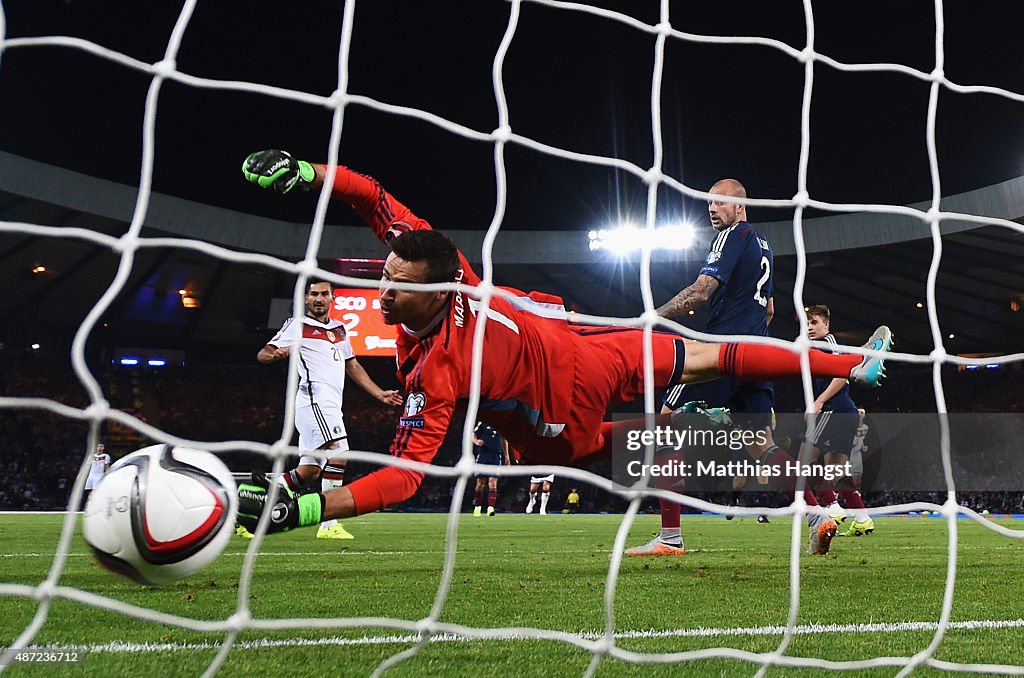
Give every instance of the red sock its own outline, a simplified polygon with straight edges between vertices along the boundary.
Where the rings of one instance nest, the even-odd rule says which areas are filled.
[[[830,482],[825,479],[824,473],[819,471],[809,478],[807,486],[815,495],[819,505],[824,506],[829,506],[837,498]]]
[[[661,522],[662,529],[679,528],[681,523],[681,504],[670,500],[659,499]],[[654,476],[652,479],[656,488],[682,493],[683,489],[681,482],[681,477],[670,475],[664,476]],[[671,464],[675,461],[681,469],[686,456],[680,451],[671,451],[657,455],[655,463],[661,465]]]
[[[483,488],[475,489],[474,506],[481,506],[483,497]]]
[[[800,355],[785,349],[767,345],[739,343],[721,344],[719,359],[719,371],[724,376],[733,376],[750,381],[770,381],[780,379],[791,379],[800,377]],[[812,375],[820,377],[848,378],[852,369],[862,361],[862,357],[855,354],[832,355],[819,351],[809,351],[809,362]]]
[[[297,470],[294,469],[289,471],[283,475],[286,484],[291,491],[295,492],[299,492],[304,486],[298,474]]]
[[[852,510],[866,509],[859,491],[855,490],[841,490],[840,496],[845,506]]]
[[[496,504],[497,490],[489,490],[487,496],[488,506],[493,508]]]
[[[344,480],[346,467],[344,466],[333,465],[328,462],[323,469],[321,479],[325,480],[343,482]]]
[[[852,510],[858,510],[866,508],[860,492],[856,490],[852,483],[848,478],[844,478],[839,484],[839,495],[842,499],[845,506]]]
[[[761,463],[767,465],[781,468],[780,472],[773,476],[773,482],[791,501],[795,496],[796,475],[787,475],[787,467],[795,462],[794,458],[776,446],[762,456]],[[804,498],[807,505],[816,507],[819,503],[810,488],[810,478],[804,491]]]
[[[662,529],[671,528],[679,528],[681,524],[681,504],[671,501],[659,498],[661,521],[661,525]]]
[[[829,482],[824,480],[814,488],[814,492],[821,506],[828,506],[836,501],[836,493]]]

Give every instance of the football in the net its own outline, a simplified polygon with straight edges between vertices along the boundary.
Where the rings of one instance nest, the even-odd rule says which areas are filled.
[[[153,445],[127,455],[113,464],[87,500],[84,517],[84,535],[98,561],[107,569],[144,584],[156,585],[169,583],[194,573],[207,565],[222,552],[234,531],[237,506],[236,487],[232,474],[220,459],[208,452],[168,445]]]

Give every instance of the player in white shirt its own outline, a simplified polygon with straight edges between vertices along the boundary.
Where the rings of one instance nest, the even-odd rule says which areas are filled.
[[[529,501],[525,511],[526,514],[532,513],[538,496],[540,497],[540,506],[539,515],[547,515],[546,509],[550,495],[550,491],[551,483],[554,482],[554,474],[550,474],[545,476],[533,476],[530,478]]]
[[[95,453],[92,458],[90,470],[86,482],[82,505],[84,506],[91,492],[99,483],[109,468],[111,461],[110,455],[105,453],[105,444],[101,442],[97,444]]]
[[[859,417],[858,426],[853,441],[850,457],[853,483],[855,488],[859,491],[863,472],[863,454],[867,447],[865,441],[869,428],[865,421],[865,410],[859,407],[858,412]]]
[[[339,457],[328,457],[327,452],[343,452],[349,448],[342,410],[344,385],[347,376],[380,402],[391,405],[401,405],[403,401],[397,390],[384,390],[375,383],[355,357],[343,323],[328,316],[333,300],[333,287],[328,281],[309,281],[305,297],[306,315],[301,318],[288,318],[278,333],[258,352],[257,359],[261,364],[270,364],[288,358],[293,347],[301,344],[298,360],[299,384],[295,402],[295,425],[299,435],[299,447],[302,452],[298,466],[284,475],[283,480],[292,491],[305,490],[319,478],[324,492],[343,485],[346,460]],[[316,538],[350,539],[354,538],[337,521],[331,520],[321,524]]]

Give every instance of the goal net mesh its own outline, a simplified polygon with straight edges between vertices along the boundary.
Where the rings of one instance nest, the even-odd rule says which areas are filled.
[[[506,150],[513,145],[576,162],[603,166],[633,175],[647,185],[646,227],[653,230],[660,189],[665,188],[700,201],[709,195],[674,178],[662,168],[664,156],[661,108],[666,45],[673,41],[755,46],[782,54],[804,65],[798,182],[796,194],[789,200],[748,200],[750,206],[793,208],[793,230],[798,266],[793,298],[795,308],[802,309],[807,256],[804,240],[804,211],[871,212],[905,216],[926,223],[932,233],[932,259],[927,279],[927,312],[935,348],[928,354],[893,353],[891,361],[931,365],[938,413],[946,412],[941,366],[973,362],[947,353],[937,315],[936,280],[942,256],[941,222],[952,219],[1022,231],[1017,223],[979,215],[943,212],[935,126],[940,91],[989,94],[1021,102],[1022,94],[992,87],[959,85],[943,74],[943,12],[941,0],[935,0],[935,64],[929,73],[894,63],[845,64],[815,50],[815,27],[811,1],[805,0],[806,44],[800,49],[769,38],[688,33],[675,28],[667,0],[661,0],[659,23],[648,24],[622,13],[576,3],[547,0],[510,0],[506,32],[493,58],[492,80],[499,125],[493,130],[472,129],[429,112],[376,100],[349,89],[349,52],[355,30],[355,0],[346,3],[338,59],[337,89],[328,97],[258,83],[205,79],[177,69],[176,60],[198,0],[186,0],[160,61],[146,63],[87,40],[61,36],[8,38],[0,4],[0,54],[46,46],[81,51],[148,75],[150,82],[145,103],[140,182],[129,231],[117,238],[84,228],[1,221],[0,230],[46,237],[83,239],[110,249],[121,258],[114,281],[83,320],[69,351],[74,372],[89,394],[90,404],[80,410],[44,398],[0,397],[0,409],[39,410],[89,424],[88,450],[94,449],[102,426],[112,422],[135,429],[154,440],[222,452],[244,449],[273,457],[275,470],[281,472],[291,432],[296,373],[290,372],[285,426],[277,445],[238,441],[197,444],[166,433],[108,405],[101,386],[86,364],[85,346],[98,322],[124,289],[142,248],[185,248],[230,262],[245,262],[298,275],[293,304],[301,309],[304,284],[311,275],[322,275],[344,285],[365,287],[367,281],[328,273],[317,265],[330,195],[320,194],[304,259],[296,264],[271,255],[240,252],[194,239],[143,237],[153,178],[156,118],[164,85],[169,81],[188,87],[212,88],[286,100],[332,110],[333,121],[326,163],[337,165],[346,112],[353,107],[417,119],[452,135],[492,147],[498,199],[481,249],[483,283],[474,291],[485,310],[498,289],[493,286],[493,253],[506,209]],[[790,546],[789,614],[785,626],[765,630],[781,637],[773,652],[753,653],[725,646],[673,653],[639,653],[619,646],[624,634],[615,621],[616,589],[627,539],[645,497],[667,496],[697,510],[728,511],[726,507],[658,490],[635,491],[583,470],[550,466],[503,466],[497,473],[504,476],[557,473],[559,477],[608,489],[629,500],[609,556],[604,597],[604,619],[593,620],[597,632],[584,634],[545,628],[507,627],[481,628],[441,621],[457,562],[460,510],[475,468],[470,437],[480,403],[479,390],[486,313],[481,313],[474,344],[472,367],[473,394],[468,405],[461,460],[453,467],[419,466],[382,453],[351,451],[350,460],[399,465],[455,480],[447,526],[443,572],[429,613],[421,619],[376,618],[264,619],[251,615],[249,601],[255,556],[265,542],[261,533],[251,542],[241,573],[236,612],[224,620],[203,621],[140,607],[60,584],[79,515],[68,510],[49,575],[36,586],[0,582],[1,595],[36,600],[36,614],[3,657],[8,660],[15,647],[31,646],[50,614],[52,601],[61,597],[145,621],[223,635],[207,674],[215,674],[244,630],[385,628],[401,634],[387,637],[409,645],[377,666],[377,675],[419,653],[430,640],[449,635],[481,641],[514,639],[560,641],[593,653],[585,675],[594,675],[604,657],[637,664],[699,662],[713,657],[746,661],[759,676],[773,666],[843,670],[893,667],[903,676],[922,666],[961,672],[1023,673],[1022,666],[957,664],[934,657],[951,623],[958,558],[958,516],[966,516],[1007,538],[1021,538],[1024,533],[995,524],[958,502],[951,471],[948,432],[942,431],[942,460],[949,483],[946,501],[871,508],[874,515],[933,510],[942,514],[948,530],[948,563],[940,618],[915,628],[933,632],[930,644],[912,657],[880,656],[857,661],[835,661],[787,654],[794,636],[814,630],[799,625],[801,529],[806,506],[799,497],[779,515],[794,515]],[[506,54],[516,38],[524,4],[535,4],[620,24],[654,38],[653,77],[649,93],[654,163],[648,168],[617,158],[586,154],[540,142],[518,133],[511,119],[502,75]],[[932,186],[931,206],[926,210],[888,204],[836,204],[814,199],[807,187],[811,133],[809,120],[817,66],[847,71],[887,71],[928,83],[930,94],[925,132]],[[655,412],[650,332],[657,322],[650,279],[651,253],[644,250],[640,264],[644,314],[629,320],[578,315],[582,323],[643,325],[645,329],[645,412]],[[767,340],[800,353],[804,364],[803,393],[808,408],[813,400],[807,356],[811,346],[803,330],[795,343]],[[68,504],[76,507],[82,498],[89,460],[84,459]],[[1024,353],[985,358],[986,364],[1024,360]],[[674,325],[680,333],[697,338],[708,337]],[[679,635],[700,630],[680,628]],[[801,330],[808,320],[801,312]]]

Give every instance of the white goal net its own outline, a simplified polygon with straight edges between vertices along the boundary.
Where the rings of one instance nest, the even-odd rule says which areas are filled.
[[[805,241],[808,212],[890,216],[929,229],[931,252],[923,302],[933,345],[927,352],[892,354],[893,364],[930,365],[937,412],[946,413],[942,366],[1007,366],[1024,360],[1024,352],[961,358],[951,345],[940,318],[938,281],[946,223],[998,227],[1016,235],[1024,232],[1013,216],[950,210],[942,186],[936,130],[944,96],[988,96],[1024,105],[1024,94],[999,87],[956,83],[946,76],[943,2],[918,3],[917,12],[934,18],[934,56],[925,70],[895,62],[849,63],[818,50],[815,40],[815,2],[792,3],[804,13],[804,43],[795,45],[773,38],[731,34],[724,24],[718,34],[686,31],[689,4],[657,2],[657,20],[637,19],[625,2],[617,9],[550,0],[512,0],[501,4],[505,25],[490,63],[497,124],[493,129],[474,128],[428,110],[367,96],[351,86],[353,40],[380,39],[360,35],[359,2],[344,3],[334,91],[324,96],[287,83],[212,79],[191,74],[178,63],[203,1],[185,0],[161,56],[149,62],[86,39],[50,34],[9,36],[5,10],[18,3],[0,2],[0,77],[10,56],[55,47],[109,62],[147,79],[140,157],[118,160],[141,167],[136,202],[128,231],[118,238],[91,228],[0,220],[0,233],[87,241],[118,256],[117,276],[85,316],[69,349],[74,376],[85,388],[90,402],[83,408],[16,394],[0,396],[0,411],[45,412],[87,425],[90,456],[104,426],[113,423],[136,430],[152,440],[221,452],[251,451],[272,457],[279,473],[288,454],[296,376],[290,371],[284,431],[275,445],[233,440],[202,444],[174,436],[111,406],[86,361],[86,345],[127,284],[140,250],[175,248],[298,276],[292,302],[301,310],[303,289],[308,278],[321,275],[345,287],[368,287],[366,280],[324,271],[318,258],[345,254],[323,251],[330,199],[328,190],[319,195],[303,257],[296,263],[270,253],[251,253],[196,239],[144,236],[153,193],[161,102],[168,87],[198,88],[244,94],[253,102],[272,99],[325,110],[331,117],[329,142],[317,160],[332,165],[346,162],[342,138],[351,112],[417,121],[432,132],[491,150],[496,194],[492,217],[477,251],[466,254],[481,261],[483,284],[473,291],[486,311],[497,290],[493,260],[501,245],[509,193],[508,154],[520,150],[611,170],[644,185],[644,228],[654,230],[667,195],[703,203],[710,197],[703,186],[689,186],[667,158],[662,105],[673,84],[665,77],[667,52],[687,46],[712,45],[788,60],[803,72],[798,108],[800,129],[795,188],[787,197],[748,199],[749,208],[791,209],[796,272],[791,301],[798,311],[814,301],[804,297],[808,252]],[[948,485],[943,503],[922,502],[870,508],[873,515],[939,511],[948,530],[948,557],[940,616],[934,620],[906,620],[906,628],[932,633],[928,646],[911,656],[878,656],[850,662],[790,654],[791,643],[799,634],[869,629],[866,625],[812,626],[800,624],[804,501],[771,511],[772,516],[795,516],[790,536],[789,603],[786,625],[760,630],[779,639],[774,650],[758,653],[728,647],[728,633],[680,625],[668,635],[718,637],[725,644],[681,652],[645,653],[624,648],[620,641],[638,630],[623,628],[616,619],[616,591],[630,532],[646,498],[669,497],[696,511],[745,512],[662,490],[636,491],[580,469],[551,466],[509,466],[496,470],[501,477],[548,474],[608,490],[629,501],[610,548],[604,591],[604,618],[588,620],[593,632],[498,625],[479,627],[442,621],[459,558],[461,509],[475,469],[470,438],[480,404],[479,389],[486,313],[481,313],[472,362],[474,393],[468,403],[461,458],[454,467],[415,465],[379,451],[350,451],[351,461],[400,466],[455,480],[444,543],[444,565],[430,611],[422,618],[257,618],[250,609],[254,563],[259,552],[274,541],[259,534],[251,543],[242,569],[235,612],[223,620],[205,621],[137,606],[61,583],[80,515],[68,510],[48,577],[34,585],[0,583],[0,596],[36,601],[36,612],[0,660],[0,673],[16,648],[34,645],[56,599],[71,600],[139,620],[218,635],[217,652],[205,673],[215,675],[246,631],[386,629],[397,635],[381,637],[408,645],[376,666],[376,676],[419,654],[431,642],[445,639],[551,641],[572,645],[592,654],[585,675],[595,675],[606,658],[637,664],[682,664],[682,672],[715,657],[741,661],[759,676],[776,667],[851,670],[888,667],[905,676],[920,667],[962,672],[1024,674],[1024,665],[959,663],[935,657],[948,631],[963,627],[951,617],[957,591],[959,519],[966,517],[1009,539],[1021,539],[1024,533],[988,519],[959,501],[950,461],[948,432],[943,428],[941,458]],[[554,13],[569,13],[584,26],[607,22],[650,43],[651,78],[649,87],[650,164],[643,166],[620,156],[595,154],[521,133],[513,109],[534,104],[510,100],[504,77],[509,50],[531,48],[516,42],[525,23],[543,21]],[[925,206],[832,202],[814,197],[809,181],[814,135],[810,115],[816,100],[816,80],[824,72],[883,72],[928,90],[919,140],[926,149],[932,196]],[[639,296],[644,306],[633,319],[577,314],[578,323],[641,326],[645,329],[645,412],[657,412],[649,332],[669,325],[655,315],[651,250],[640,252]],[[813,411],[806,315],[800,311],[798,340],[752,339],[788,348],[802,355],[804,404]],[[80,505],[89,464],[86,457],[74,483],[68,506]],[[711,337],[674,323],[671,328],[690,338],[751,342],[751,337]],[[245,155],[203,158],[202,163],[237,166]],[[287,140],[253,138],[250,150],[277,145],[288,149]],[[696,60],[690,67],[713,71],[715,62]],[[266,26],[268,49],[278,49],[272,27]],[[301,38],[292,57],[301,69]]]

